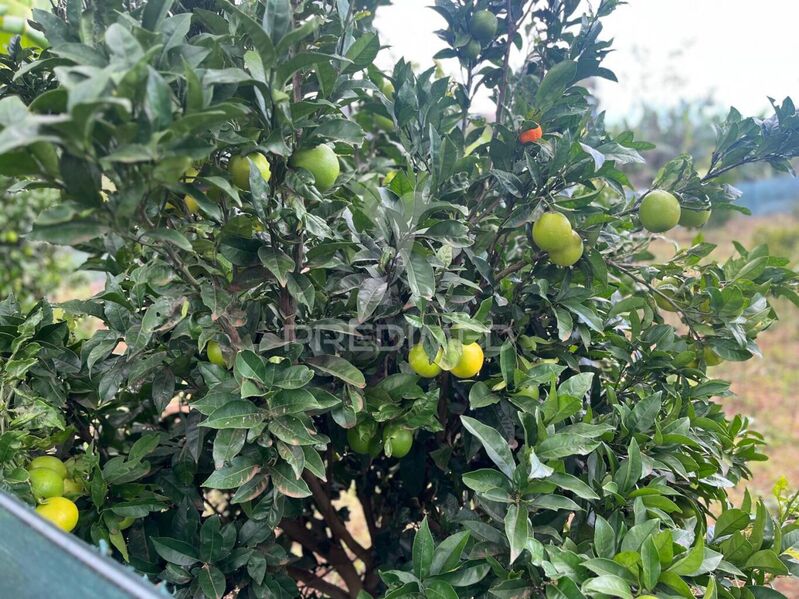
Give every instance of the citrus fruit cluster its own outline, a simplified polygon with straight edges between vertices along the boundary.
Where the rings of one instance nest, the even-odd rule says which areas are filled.
[[[381,435],[376,421],[364,420],[347,431],[347,439],[350,447],[355,453],[367,454],[374,458],[378,456],[383,449],[388,457],[403,458],[409,453],[413,442],[413,432],[401,425],[392,423],[385,426]]]
[[[671,193],[664,190],[657,189],[648,193],[643,197],[638,212],[640,221],[644,228],[653,233],[660,233],[668,231],[678,225],[688,228],[699,228],[706,224],[711,214],[711,210],[707,209],[688,207],[681,207],[679,200]]]
[[[571,224],[566,216],[558,212],[545,212],[534,224],[532,234],[533,240],[537,246],[548,253],[550,261],[558,266],[567,267],[574,265],[581,258],[584,251],[583,241],[577,232],[573,230]]]
[[[71,532],[77,524],[79,517],[78,508],[72,500],[82,493],[82,487],[79,482],[69,477],[66,465],[60,460],[54,456],[45,455],[34,458],[29,466],[29,477],[32,493],[39,503],[35,509],[40,516],[67,532]]]
[[[289,161],[289,165],[293,168],[304,169],[310,173],[318,190],[323,193],[332,187],[340,174],[340,167],[336,153],[331,147],[325,144],[320,144],[312,148],[299,150],[293,154]],[[264,154],[256,151],[243,154],[237,154],[230,157],[227,167],[230,179],[234,186],[245,191],[251,191],[250,164],[254,166],[264,182],[269,182],[272,175],[270,162]],[[200,203],[192,194],[185,194],[183,202],[188,213],[193,215],[199,213]],[[200,170],[195,166],[189,166],[182,178],[185,183],[192,183],[200,174]],[[210,199],[218,200],[221,195],[219,189],[213,188],[207,191]],[[176,209],[172,203],[167,203],[167,208]]]
[[[496,34],[498,26],[498,21],[496,16],[489,10],[478,10],[472,16],[469,25],[469,31],[471,38],[461,49],[463,56],[469,61],[475,61],[479,56],[483,48],[491,42]]]
[[[449,370],[453,375],[461,379],[472,378],[481,370],[484,360],[484,352],[478,343],[474,342],[463,345],[461,356],[456,365]],[[424,378],[433,378],[439,375],[443,370],[439,363],[444,352],[440,349],[431,363],[428,357],[422,343],[418,343],[411,348],[408,357],[409,365],[416,374]]]

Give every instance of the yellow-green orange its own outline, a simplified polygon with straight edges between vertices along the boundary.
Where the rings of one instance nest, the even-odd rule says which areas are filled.
[[[584,250],[584,244],[578,233],[572,230],[569,244],[565,247],[559,250],[549,252],[549,258],[551,262],[559,266],[566,267],[572,266],[582,257]]]
[[[682,207],[679,222],[679,224],[684,227],[691,228],[699,228],[705,225],[709,219],[711,214],[711,210],[699,210]]]
[[[703,351],[703,356],[705,364],[710,367],[719,365],[723,360],[715,351],[708,347],[705,347]]]
[[[498,25],[497,17],[491,12],[487,10],[479,10],[473,14],[470,23],[470,32],[473,37],[483,43],[490,41],[496,33]]]
[[[197,214],[199,211],[199,204],[196,199],[192,196],[188,194],[184,196],[184,204],[189,214]]]
[[[80,483],[70,478],[66,478],[63,482],[63,496],[72,499],[76,498],[83,494],[83,489]]]
[[[35,457],[31,462],[29,468],[32,469],[38,469],[43,468],[51,470],[57,473],[61,478],[65,478],[67,475],[67,469],[65,464],[57,457],[49,455]]]
[[[426,378],[433,378],[440,374],[442,370],[436,362],[442,357],[442,349],[439,350],[433,362],[430,362],[422,343],[418,343],[409,350],[408,361],[413,371],[420,376]]]
[[[220,345],[217,341],[212,340],[207,343],[207,349],[206,349],[208,358],[211,363],[222,367],[226,367],[226,363]]]
[[[482,349],[478,343],[474,343],[463,345],[461,357],[456,366],[449,371],[458,378],[470,378],[476,375],[481,370],[484,360],[484,354]]]
[[[329,145],[321,144],[313,148],[300,150],[294,153],[289,162],[290,166],[294,168],[301,168],[310,172],[314,179],[315,184],[318,190],[324,192],[331,188],[340,174],[340,167],[337,155]]]
[[[66,532],[71,532],[78,523],[79,513],[76,504],[69,499],[62,497],[53,497],[45,501],[36,508],[36,512],[41,516]]]
[[[540,216],[534,225],[532,234],[535,244],[544,251],[551,252],[562,250],[575,242],[572,236],[573,230],[571,224],[566,216],[557,212],[546,212]]]
[[[231,157],[228,167],[233,183],[241,189],[250,191],[250,160],[254,164],[264,180],[268,182],[271,177],[271,169],[268,161],[262,153],[258,152],[254,152],[245,156],[241,155]]]
[[[663,190],[654,190],[645,196],[639,208],[639,217],[642,224],[649,232],[658,233],[668,231],[678,224],[681,216],[681,210],[679,202],[673,194]]]
[[[30,482],[33,495],[39,499],[62,496],[64,492],[64,479],[57,473],[52,470],[45,468],[36,468],[29,471]]]

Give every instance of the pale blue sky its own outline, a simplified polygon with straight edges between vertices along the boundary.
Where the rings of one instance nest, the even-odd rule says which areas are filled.
[[[799,18],[799,0],[635,0],[631,1],[605,20],[604,38],[615,37],[615,52],[608,57],[606,65],[617,73],[620,83],[601,82],[598,91],[610,120],[617,120],[629,115],[643,99],[655,106],[669,107],[681,98],[696,99],[712,94],[720,106],[734,105],[747,114],[768,109],[767,96],[781,98],[790,94],[799,102],[799,33],[796,29]],[[380,28],[382,41],[393,48],[382,58],[384,66],[401,55],[423,66],[432,65],[432,57],[443,45],[432,32],[444,26],[443,19],[427,7],[433,0],[397,0],[393,6],[379,9],[376,24]],[[457,73],[457,63],[449,61],[444,68]]]

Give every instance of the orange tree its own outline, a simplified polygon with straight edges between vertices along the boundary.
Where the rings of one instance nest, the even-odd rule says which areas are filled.
[[[73,534],[113,546],[116,557],[183,597],[293,597],[642,597],[771,598],[773,578],[799,572],[794,502],[782,497],[776,514],[748,494],[734,507],[726,492],[748,476],[764,442],[744,418],[721,411],[730,385],[707,375],[708,364],[757,356],[756,336],[775,320],[769,297],[796,297],[797,276],[764,247],[744,249],[720,264],[702,237],[661,263],[648,250],[655,233],[673,226],[688,213],[735,207],[736,191],[717,178],[740,165],[762,161],[784,170],[799,150],[799,116],[787,99],[765,121],[731,113],[720,127],[708,170],[698,173],[687,154],[669,162],[645,191],[631,189],[623,169],[652,145],[606,131],[584,79],[615,76],[601,64],[611,45],[601,39],[601,21],[618,3],[606,0],[581,17],[576,0],[437,0],[435,8],[446,20],[444,56],[460,59],[464,84],[400,61],[387,73],[373,65],[381,43],[371,24],[377,1],[72,1],[33,16],[49,42],[48,50],[16,47],[4,65],[13,71],[0,103],[0,158],[31,186],[56,188],[61,201],[40,215],[31,238],[72,246],[88,254],[84,268],[106,274],[105,289],[92,299],[61,304],[66,314],[93,317],[104,325],[82,342],[45,302],[22,314],[10,300],[0,304],[0,484],[31,503],[30,459],[48,451],[63,460],[80,517]],[[487,91],[497,106],[491,119],[472,113],[472,98]],[[529,50],[519,71],[508,68],[514,45]]]

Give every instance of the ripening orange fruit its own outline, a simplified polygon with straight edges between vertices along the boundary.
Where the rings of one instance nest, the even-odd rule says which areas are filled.
[[[528,129],[521,132],[519,136],[519,141],[523,144],[534,143],[541,139],[543,135],[542,126],[538,125],[534,128]]]

